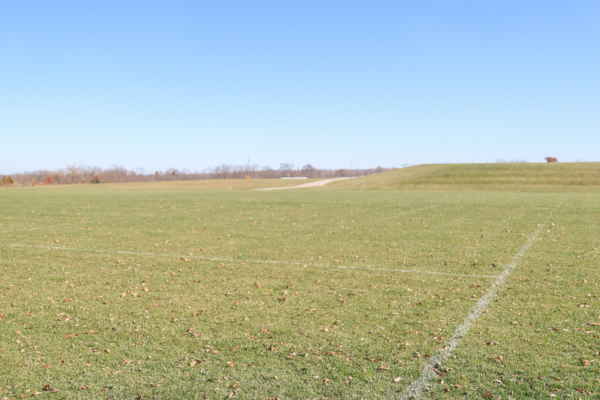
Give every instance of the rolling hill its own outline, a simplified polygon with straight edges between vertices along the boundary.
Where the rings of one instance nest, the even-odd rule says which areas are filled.
[[[593,190],[600,189],[600,163],[506,163],[484,164],[430,164],[420,165],[346,181],[335,182],[327,186],[328,189],[371,190],[403,190],[412,189],[435,190],[529,190]]]

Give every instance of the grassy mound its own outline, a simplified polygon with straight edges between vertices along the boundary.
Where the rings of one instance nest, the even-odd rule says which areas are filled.
[[[336,182],[326,186],[331,189],[396,190],[401,189],[462,189],[484,190],[521,189],[542,190],[546,189],[555,190],[570,190],[576,188],[600,188],[600,163],[499,163],[495,164],[432,164],[416,166],[370,176],[358,179]]]

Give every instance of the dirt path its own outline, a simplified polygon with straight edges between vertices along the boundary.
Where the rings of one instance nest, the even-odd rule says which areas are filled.
[[[307,183],[296,186],[286,187],[267,188],[255,189],[256,190],[276,190],[293,189],[302,188],[317,187],[326,185],[331,182],[348,179],[352,179],[355,177],[341,177],[343,178],[338,178],[321,180]]]

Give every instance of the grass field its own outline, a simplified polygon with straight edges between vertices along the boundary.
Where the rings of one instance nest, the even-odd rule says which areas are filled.
[[[317,189],[272,191],[202,189],[192,184],[114,185],[0,189],[0,399],[38,398],[192,398],[227,399],[404,398],[417,392],[422,399],[470,398],[483,399],[600,398],[599,260],[600,196],[594,187],[574,192],[561,185],[554,191],[478,190],[360,190],[381,175],[331,184],[356,190]]]

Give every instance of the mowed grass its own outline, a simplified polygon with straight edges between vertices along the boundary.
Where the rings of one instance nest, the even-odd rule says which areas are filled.
[[[0,190],[0,398],[43,397],[70,398],[237,398],[250,399],[379,398],[400,397],[433,355],[440,353],[462,321],[540,225],[543,229],[482,317],[476,321],[455,352],[439,368],[440,376],[421,398],[567,398],[597,398],[599,394],[598,227],[600,220],[598,193],[530,193],[478,191],[340,191],[315,189],[271,192],[103,185]]]

